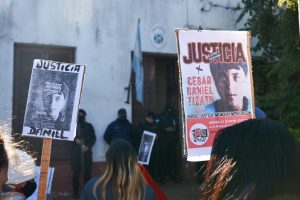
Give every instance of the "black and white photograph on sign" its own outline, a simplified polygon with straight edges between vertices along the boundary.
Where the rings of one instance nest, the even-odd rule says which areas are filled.
[[[72,109],[73,111],[75,93],[78,76],[78,73],[72,73],[52,71],[33,69],[32,73],[31,88],[30,92],[28,96],[28,107],[25,118],[24,125],[29,127],[42,128],[70,131],[70,127],[72,116]]]
[[[22,134],[23,136],[47,138],[62,140],[73,140],[75,136],[77,114],[79,107],[79,103],[84,75],[85,65],[72,64],[46,60],[35,59],[33,65],[27,101]]]
[[[138,163],[144,164],[147,165],[149,164],[152,150],[154,143],[156,135],[156,134],[151,132],[145,131],[144,130],[143,135],[141,141],[140,148],[139,146],[138,159]]]

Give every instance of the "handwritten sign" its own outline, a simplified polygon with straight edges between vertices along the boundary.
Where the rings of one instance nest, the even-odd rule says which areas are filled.
[[[23,136],[48,138],[60,140],[73,140],[75,136],[77,113],[84,75],[85,65],[72,64],[53,61],[36,59],[33,64],[30,84],[26,108],[23,129]]]

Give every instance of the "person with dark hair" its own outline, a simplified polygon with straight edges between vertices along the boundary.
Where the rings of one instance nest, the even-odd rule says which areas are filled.
[[[5,147],[4,139],[2,138],[1,134],[3,134],[1,131],[0,138],[0,194],[2,191],[3,185],[7,182],[8,178],[8,155],[6,150]]]
[[[156,118],[155,114],[151,111],[148,111],[145,116],[144,119],[143,123],[139,125],[136,138],[137,142],[136,147],[137,151],[138,151],[142,137],[144,131],[148,131],[156,134],[156,136],[155,141],[153,146],[149,164],[149,165],[145,167],[148,169],[153,179],[158,181],[161,180],[162,175],[161,171],[162,171],[161,167],[163,166],[159,163],[162,158],[161,153],[160,135],[158,123],[156,122]]]
[[[282,197],[287,195],[296,196],[300,200],[300,164],[299,159],[300,153],[299,144],[293,135],[291,135],[285,127],[281,123],[267,118],[263,119],[251,119],[243,122],[226,128],[218,132],[214,141],[212,149],[211,159],[208,163],[206,174],[205,181],[201,188],[203,196],[200,199],[207,200],[239,199],[256,200],[263,200]]]
[[[36,176],[36,168],[35,161],[31,155],[30,155],[25,151],[19,149],[15,149],[15,155],[10,159],[9,160],[8,177],[8,181],[6,183],[4,188],[6,191],[17,192],[24,195],[26,199],[27,198],[30,197],[35,191],[37,187],[37,185],[34,179]]]
[[[73,172],[72,182],[73,188],[73,194],[74,198],[78,198],[79,196],[79,178],[82,170],[83,170],[84,178],[84,183],[85,183],[89,180],[91,176],[92,162],[92,148],[96,140],[95,132],[93,127],[91,123],[86,122],[86,114],[85,110],[81,109],[80,108],[78,114],[77,127],[76,136],[73,143],[72,142],[71,155],[71,165]]]
[[[118,118],[109,124],[106,129],[104,135],[104,140],[108,143],[106,144],[111,144],[114,140],[118,139],[122,139],[125,140],[131,144],[133,144],[133,137],[134,137],[133,133],[133,129],[131,124],[127,119],[127,114],[125,109],[124,108],[120,108],[118,112]]]
[[[17,148],[21,148],[21,146],[19,143],[15,143],[8,132],[6,125],[0,125],[0,195],[0,199],[25,199],[33,194],[36,188],[36,184],[34,180],[36,175],[34,159],[28,154],[24,151]]]
[[[211,62],[210,65],[210,70],[217,90],[220,97],[221,98],[210,104],[206,106],[204,112],[209,113],[217,112],[238,111],[251,111],[251,103],[247,97],[247,94],[244,92],[248,92],[246,88],[248,71],[247,64],[242,62],[236,63],[215,63]]]
[[[178,174],[179,168],[177,160],[178,160],[179,154],[178,146],[179,142],[179,138],[177,121],[174,112],[173,108],[171,106],[167,105],[164,110],[160,118],[159,124],[160,132],[161,132],[160,137],[160,143],[162,158],[161,164],[162,166],[162,170],[161,174],[165,176],[160,178],[162,178],[161,182],[164,182],[167,177],[175,181],[178,181]]]
[[[86,184],[81,195],[80,199],[83,200],[113,199],[132,200],[132,199],[139,200],[155,200],[156,198],[154,191],[147,185],[141,172],[139,166],[137,162],[137,157],[136,152],[132,145],[127,142],[127,141],[119,139],[115,139],[111,144],[106,154],[106,163],[103,175],[92,179]]]

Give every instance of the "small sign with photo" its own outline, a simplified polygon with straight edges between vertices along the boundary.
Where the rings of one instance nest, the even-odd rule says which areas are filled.
[[[84,79],[85,65],[73,64],[47,60],[35,59],[33,65],[27,102],[23,128],[23,136],[47,138],[73,141],[75,136],[77,113],[82,89],[83,79]]]
[[[140,148],[139,146],[138,159],[138,163],[148,165],[150,161],[150,158],[151,154],[155,139],[156,135],[157,134],[148,131],[144,131],[143,134],[141,141]]]

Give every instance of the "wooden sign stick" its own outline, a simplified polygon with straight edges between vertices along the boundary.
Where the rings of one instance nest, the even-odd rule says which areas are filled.
[[[46,200],[46,196],[47,194],[46,190],[47,188],[48,172],[50,161],[51,151],[52,143],[52,139],[48,138],[43,138],[43,144],[41,160],[40,175],[39,185],[38,190],[38,199],[41,200]]]

